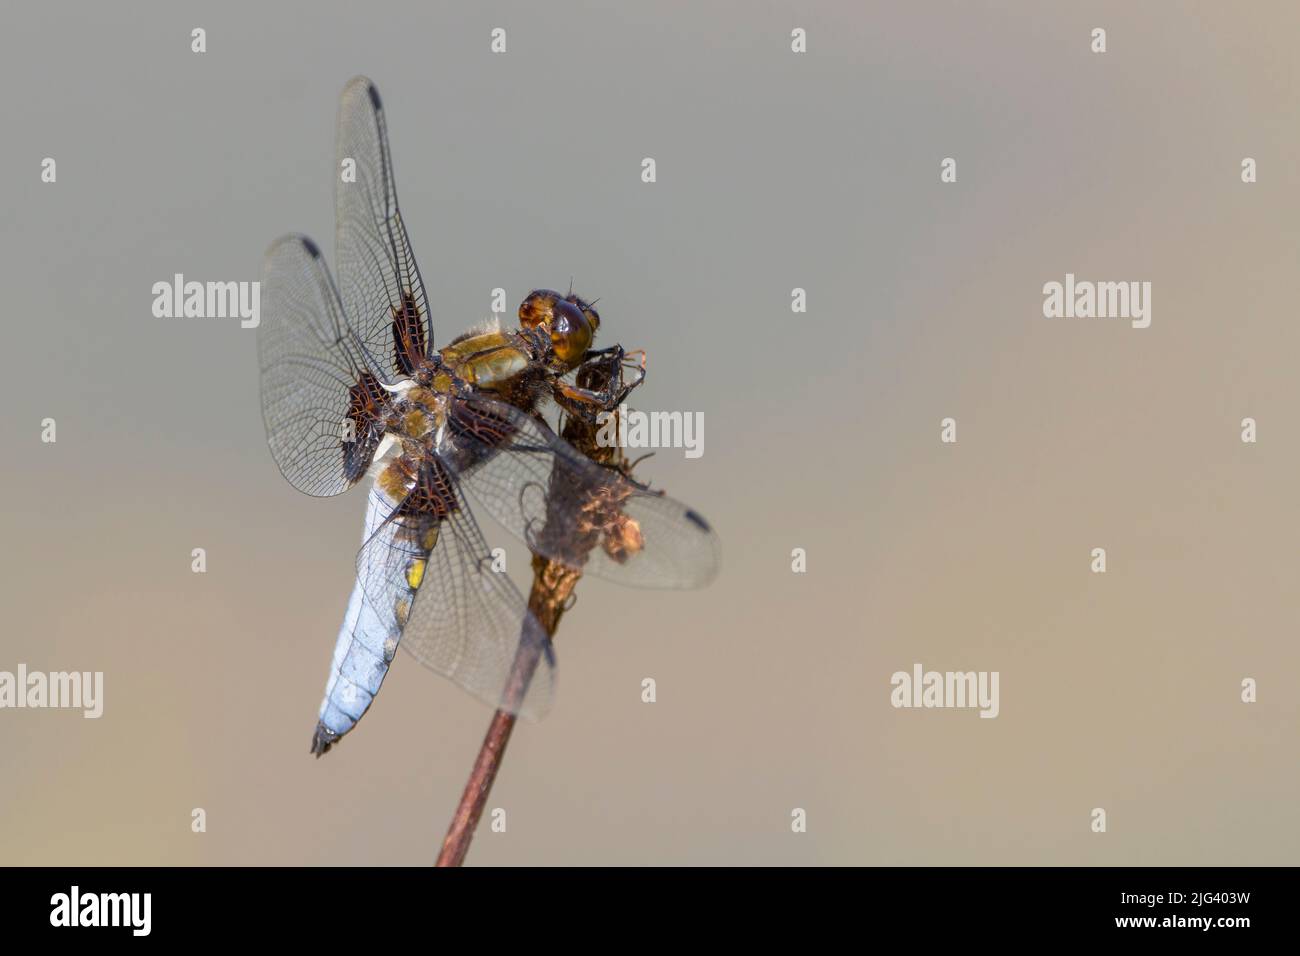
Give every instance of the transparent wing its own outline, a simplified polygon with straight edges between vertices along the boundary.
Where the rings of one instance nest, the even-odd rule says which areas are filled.
[[[464,488],[498,521],[537,553],[569,566],[624,584],[661,588],[691,588],[705,586],[716,575],[720,558],[717,538],[704,518],[678,501],[635,484],[617,472],[593,463],[535,418],[505,403],[482,397],[466,397],[451,402],[447,425]]]
[[[331,496],[343,491],[363,475],[382,436],[387,397],[374,374],[365,367],[347,323],[338,292],[317,246],[305,236],[287,236],[274,243],[265,255],[262,286],[263,306],[258,333],[263,414],[270,450],[281,472],[297,489],[314,496]]]
[[[442,516],[409,507],[420,494],[414,490],[403,503],[393,502],[376,486],[370,495],[384,498],[389,514],[358,554],[358,575],[367,598],[377,612],[402,628],[399,644],[426,667],[446,677],[485,703],[530,719],[540,719],[549,711],[554,693],[555,661],[549,638],[506,573],[493,571],[490,551],[475,520],[465,508],[463,498],[448,486]]]
[[[343,90],[339,111],[336,153],[336,246],[342,302],[370,356],[387,372],[407,376],[433,348],[428,326],[428,301],[398,206],[384,112],[377,89],[366,77],[356,77]]]

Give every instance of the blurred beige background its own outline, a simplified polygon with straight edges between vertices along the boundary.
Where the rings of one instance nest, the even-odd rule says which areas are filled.
[[[661,451],[642,472],[710,517],[724,540],[724,574],[709,591],[659,595],[586,580],[559,634],[560,700],[547,722],[517,731],[489,807],[507,809],[507,833],[480,831],[469,860],[479,864],[1296,864],[1300,850],[1297,674],[1300,387],[1296,374],[1298,11],[1291,3],[797,3],[180,5],[18,4],[0,36],[5,326],[0,371],[3,489],[0,670],[104,670],[105,715],[0,710],[0,864],[431,863],[490,714],[401,653],[375,707],[336,752],[317,762],[307,749],[359,542],[364,492],[322,502],[295,493],[267,453],[258,404],[255,334],[232,320],[155,320],[150,285],[180,272],[196,280],[257,280],[262,250],[283,232],[309,232],[333,259],[333,125],[339,90],[354,73],[371,74],[386,98],[400,194],[443,341],[488,312],[490,289],[567,285],[601,299],[603,341],[648,349],[651,373],[637,404],[705,413],[705,456]],[[891,709],[889,675],[918,662],[938,670],[1000,670],[1001,715]],[[1153,282],[1153,323],[1043,319],[1041,286],[1065,276]],[[1239,442],[1242,417],[1258,419],[1259,444]],[[1108,574],[1089,573],[1091,548],[1108,549]],[[1239,702],[1242,677],[1259,680],[1259,703]],[[1088,51],[1092,27],[1108,29],[1108,54]],[[958,444],[938,442],[944,416],[958,419]],[[1089,832],[1091,808],[1107,808],[1109,833]],[[1259,183],[1240,183],[1242,157],[1258,159]],[[791,548],[808,549],[808,574],[790,573]],[[495,26],[508,30],[508,54],[487,52]],[[939,184],[939,162],[957,158],[958,183]],[[809,53],[788,52],[794,26],[808,30]],[[808,289],[809,313],[790,314],[794,286]],[[189,53],[192,27],[207,29],[208,53]],[[658,183],[640,183],[642,157],[657,158]],[[43,157],[57,159],[57,185],[39,182]],[[58,444],[39,442],[44,417],[58,420]],[[207,548],[208,573],[190,573],[193,547]],[[790,832],[793,807],[808,810],[808,833]],[[657,679],[658,703],[640,702],[642,678]],[[208,832],[190,833],[193,807],[206,809]]]

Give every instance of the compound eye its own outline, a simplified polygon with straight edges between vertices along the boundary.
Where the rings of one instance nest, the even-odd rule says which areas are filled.
[[[532,292],[522,301],[519,310],[519,319],[522,326],[526,328],[533,328],[544,323],[548,323],[552,320],[554,305],[563,298],[557,293],[549,290],[539,289]]]
[[[570,302],[562,300],[552,303],[551,337],[556,356],[563,363],[571,366],[579,363],[591,345],[593,334],[592,327],[582,309]]]
[[[599,329],[600,323],[600,316],[592,305],[577,295],[571,294],[565,299],[581,309],[592,329],[593,333]]]

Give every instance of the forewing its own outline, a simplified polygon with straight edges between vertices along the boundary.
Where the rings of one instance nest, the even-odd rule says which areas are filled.
[[[270,450],[280,470],[297,489],[314,496],[330,496],[344,491],[363,475],[383,434],[382,418],[388,400],[375,375],[368,370],[346,320],[340,298],[318,247],[305,236],[287,236],[274,243],[265,255],[262,286],[262,310],[258,336],[263,414]]]
[[[356,77],[343,90],[339,111],[336,153],[336,246],[342,301],[370,355],[383,369],[397,375],[408,375],[431,351],[428,300],[398,206],[384,110],[376,87],[365,77]]]
[[[701,515],[674,499],[636,485],[617,472],[589,461],[538,419],[504,403],[478,396],[453,400],[448,421],[449,440],[455,444],[463,487],[500,523],[527,544],[532,551],[571,567],[624,584],[660,588],[693,588],[707,585],[717,573],[719,557],[718,539]]]
[[[448,489],[443,516],[409,511],[385,496],[376,486],[371,495],[385,497],[389,515],[364,544],[358,557],[358,574],[367,598],[377,611],[404,626],[399,644],[421,663],[491,706],[538,720],[549,711],[553,698],[556,665],[549,638],[506,573],[492,570],[492,556],[479,527],[454,488]]]

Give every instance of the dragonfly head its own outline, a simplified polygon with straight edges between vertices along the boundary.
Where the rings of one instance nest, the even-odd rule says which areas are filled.
[[[600,323],[600,317],[591,304],[571,292],[567,296],[551,290],[535,290],[525,297],[519,309],[520,324],[526,328],[545,327],[550,337],[556,359],[561,366],[567,369],[579,364],[590,347]]]

